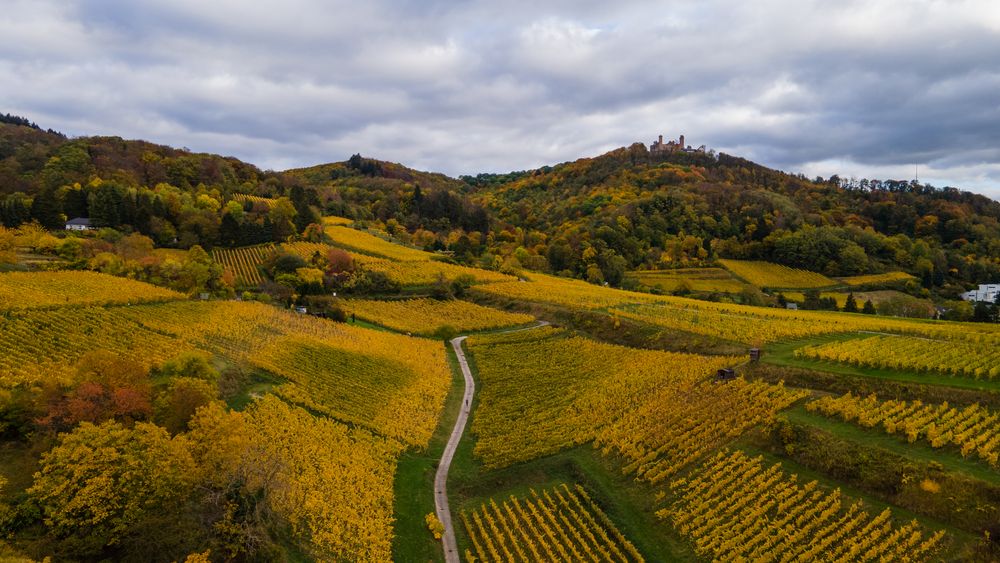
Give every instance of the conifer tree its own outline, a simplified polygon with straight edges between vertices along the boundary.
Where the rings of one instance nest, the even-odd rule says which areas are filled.
[[[858,312],[858,308],[856,300],[852,292],[850,292],[847,297],[844,308],[844,312]]]
[[[867,314],[876,314],[876,309],[872,301],[868,299],[863,306],[862,313]]]

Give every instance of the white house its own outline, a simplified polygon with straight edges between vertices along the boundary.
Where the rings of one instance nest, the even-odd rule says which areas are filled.
[[[984,301],[993,303],[996,302],[997,295],[1000,290],[1000,283],[995,284],[980,284],[978,289],[969,291],[960,295],[963,300],[976,302],[980,301]]]
[[[79,231],[92,230],[94,227],[91,226],[90,218],[74,218],[66,223],[65,228],[67,230],[74,230]]]

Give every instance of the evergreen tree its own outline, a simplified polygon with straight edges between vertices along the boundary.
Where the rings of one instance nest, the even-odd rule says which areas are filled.
[[[876,314],[876,309],[872,301],[868,299],[863,306],[862,313],[867,314]]]
[[[424,200],[423,196],[422,191],[419,184],[416,184],[414,188],[412,199],[412,207],[411,212],[420,215],[421,213],[421,207]]]
[[[19,196],[10,196],[0,206],[0,221],[6,227],[11,228],[16,227],[30,220],[31,216],[30,210]]]
[[[360,154],[356,153],[349,158],[347,162],[348,166],[353,169],[360,171],[363,161],[363,160]]]
[[[224,213],[220,225],[220,241],[223,246],[237,246],[242,237],[241,232],[241,224],[229,213]]]
[[[810,289],[804,292],[804,299],[802,305],[802,309],[818,310],[823,308],[823,304],[821,301],[819,291]]]
[[[108,184],[103,184],[92,194],[89,206],[91,223],[96,227],[107,227],[116,228],[121,224],[122,214],[122,198],[115,186]]]
[[[71,219],[79,217],[89,217],[88,204],[88,197],[86,191],[82,189],[69,189],[64,192],[62,208],[67,217]]]
[[[975,306],[972,321],[975,322],[991,322],[993,317],[992,313],[992,309],[989,303],[985,301],[978,301]]]
[[[322,219],[311,207],[310,195],[315,199],[315,192],[311,190],[307,190],[301,186],[294,185],[289,196],[296,213],[294,220],[295,228],[298,233],[303,232],[308,225],[312,223],[319,223]]]
[[[139,207],[132,222],[133,227],[139,232],[145,235],[148,235],[152,233],[152,215],[146,207]]]
[[[858,308],[856,300],[852,292],[850,292],[847,297],[844,308],[844,312],[858,312]]]
[[[49,229],[56,229],[63,228],[65,224],[65,218],[62,214],[62,210],[56,194],[56,188],[44,188],[34,199],[31,208],[31,217],[36,220],[43,226]]]

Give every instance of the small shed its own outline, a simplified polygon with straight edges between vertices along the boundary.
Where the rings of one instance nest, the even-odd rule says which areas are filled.
[[[89,218],[82,218],[78,217],[72,219],[65,224],[65,230],[83,231],[90,230],[94,229]]]
[[[296,305],[295,310],[297,313],[304,314],[308,313],[308,311],[307,307],[301,306],[297,306]]]
[[[793,302],[789,302],[787,303],[786,304],[786,309],[793,310],[798,310],[798,304]]]
[[[717,371],[716,380],[719,381],[725,381],[735,379],[736,376],[734,368],[722,368]]]
[[[761,356],[761,352],[760,348],[750,348],[749,351],[749,357],[751,362],[758,362]]]

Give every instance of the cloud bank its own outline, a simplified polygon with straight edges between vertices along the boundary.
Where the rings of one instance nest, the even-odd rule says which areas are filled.
[[[806,175],[911,178],[916,166],[922,181],[966,188],[1000,198],[1000,5],[988,0],[780,1],[633,2],[415,1],[409,0],[248,2],[232,0],[10,0],[0,14],[0,108],[72,135],[111,134],[236,156],[266,168],[282,169],[344,159],[354,152],[453,175],[529,168],[589,156],[633,142],[685,133],[688,141]]]

